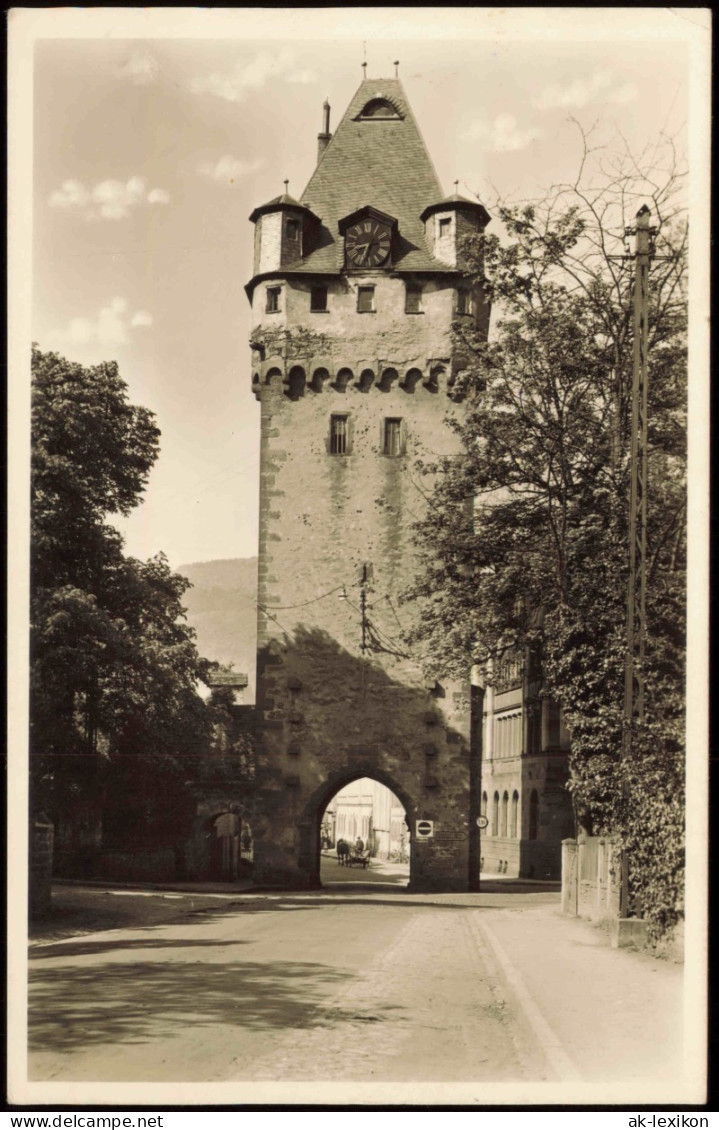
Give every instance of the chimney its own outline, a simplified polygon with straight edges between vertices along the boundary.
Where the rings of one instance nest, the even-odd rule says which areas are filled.
[[[318,136],[318,164],[332,136],[329,129],[330,123],[330,105],[327,98],[323,105],[323,131]]]

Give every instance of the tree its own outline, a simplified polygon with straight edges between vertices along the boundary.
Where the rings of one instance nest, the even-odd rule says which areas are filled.
[[[128,403],[127,388],[114,362],[86,368],[34,347],[32,358],[32,412],[31,761],[34,804],[56,818],[103,806],[107,811],[107,831],[111,839],[151,836],[170,842],[194,811],[197,764],[209,747],[212,723],[196,688],[207,664],[197,654],[192,630],[185,622],[181,599],[190,582],[172,573],[162,554],[144,563],[123,554],[120,534],[105,520],[114,514],[128,514],[139,502],[159,449],[159,432],[151,412]]]
[[[470,280],[485,287],[500,314],[490,341],[456,322],[455,347],[464,364],[454,391],[466,398],[467,416],[459,428],[464,456],[428,469],[443,471],[418,534],[425,568],[409,597],[423,601],[424,613],[414,636],[437,673],[466,671],[468,666],[528,645],[541,662],[546,692],[561,703],[571,736],[570,786],[581,822],[590,830],[619,836],[642,862],[635,870],[634,898],[657,934],[677,920],[683,811],[682,715],[685,566],[686,224],[679,199],[683,175],[668,144],[662,160],[642,164],[627,153],[613,159],[591,149],[586,137],[581,167],[574,184],[555,186],[542,201],[496,209],[506,236],[470,236],[464,247]],[[657,253],[651,272],[650,352],[649,635],[647,658],[647,720],[636,736],[632,765],[622,764],[623,664],[628,527],[629,435],[633,337],[631,260],[621,257],[626,227],[647,198],[657,227]]]

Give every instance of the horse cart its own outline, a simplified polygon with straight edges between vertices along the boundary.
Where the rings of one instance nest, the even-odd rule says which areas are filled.
[[[365,849],[364,851],[358,852],[351,848],[349,853],[345,859],[345,866],[360,866],[364,869],[368,868],[370,861],[370,853],[369,849]]]
[[[365,870],[369,866],[370,860],[370,852],[369,848],[360,851],[343,841],[337,843],[337,858],[339,866],[361,866]]]

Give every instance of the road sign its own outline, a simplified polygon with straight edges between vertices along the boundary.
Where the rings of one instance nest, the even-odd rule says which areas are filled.
[[[433,838],[434,834],[434,822],[427,820],[416,820],[415,832],[417,840],[428,840]]]
[[[477,826],[481,829],[485,829],[488,825],[489,822],[486,816],[481,815],[477,817],[476,822]]]

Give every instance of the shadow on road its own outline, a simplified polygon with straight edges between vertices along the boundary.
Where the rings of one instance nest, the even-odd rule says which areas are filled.
[[[114,950],[140,950],[170,948],[176,948],[233,946],[249,944],[240,939],[218,940],[151,938],[133,938],[114,937],[96,941],[62,941],[45,945],[34,946],[30,952],[31,960],[97,955]]]
[[[322,964],[279,961],[261,963],[235,960],[224,963],[202,961],[198,960],[125,963],[111,961],[87,965],[53,964],[31,978],[29,1028],[29,1041],[32,1051],[71,1051],[96,1045],[157,1043],[176,1034],[178,1025],[190,1025],[194,1028],[221,1025],[252,1030],[309,1028],[350,1019],[353,1015],[326,1002],[327,986],[342,984],[353,975]],[[178,939],[178,948],[188,944]],[[380,1011],[389,1015],[389,1005]]]

